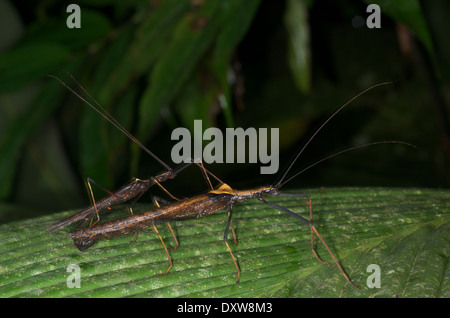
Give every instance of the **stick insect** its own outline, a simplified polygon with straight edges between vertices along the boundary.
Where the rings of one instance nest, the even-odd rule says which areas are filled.
[[[318,237],[332,258],[337,267],[348,283],[357,288],[360,288],[353,283],[344,271],[336,258],[322,238],[312,220],[312,203],[311,196],[307,194],[285,194],[279,192],[279,188],[291,180],[319,163],[345,152],[377,144],[398,143],[415,147],[410,144],[398,141],[386,141],[374,142],[350,148],[328,156],[287,178],[288,173],[308,145],[325,125],[338,113],[351,102],[367,91],[379,86],[390,84],[386,82],[375,85],[358,94],[338,109],[317,129],[300,150],[274,185],[247,190],[236,190],[224,183],[204,194],[184,199],[174,203],[161,207],[138,214],[86,228],[78,229],[68,234],[80,251],[88,248],[100,240],[129,234],[152,226],[156,232],[163,246],[168,258],[169,266],[164,273],[156,276],[168,274],[173,265],[172,261],[163,240],[157,230],[155,224],[162,222],[200,218],[224,209],[227,211],[228,217],[224,233],[223,240],[237,270],[237,279],[236,283],[240,283],[241,272],[237,261],[228,243],[229,230],[232,225],[232,213],[234,205],[250,199],[256,199],[273,208],[286,213],[310,227],[311,231],[311,249],[314,255],[320,262],[328,264],[319,257],[314,248],[314,234]],[[278,196],[283,197],[301,197],[306,199],[309,206],[309,220],[286,208],[272,202],[267,201],[266,198]]]
[[[91,99],[95,101],[97,108],[57,77],[49,74],[48,76],[57,80],[71,92],[100,115],[112,124],[116,128],[163,166],[167,171],[145,180],[136,178],[130,183],[122,187],[115,192],[112,192],[98,185],[94,180],[87,178],[86,182],[92,203],[92,205],[83,210],[46,228],[50,233],[79,221],[83,223],[90,219],[95,215],[97,216],[97,223],[100,219],[99,212],[130,200],[134,198],[133,202],[137,201],[139,198],[155,184],[165,191],[173,199],[177,199],[164,188],[161,183],[174,177],[192,163],[181,164],[173,169],[165,163],[146,147],[135,137],[129,132],[109,113],[93,98],[87,92],[76,80],[70,73],[69,75],[72,79]],[[91,182],[109,194],[109,196],[97,202],[94,199]],[[205,173],[211,173],[202,167]]]

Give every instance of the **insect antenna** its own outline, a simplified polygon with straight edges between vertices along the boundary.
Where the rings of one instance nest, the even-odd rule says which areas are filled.
[[[136,144],[147,153],[160,163],[163,167],[169,171],[173,171],[173,169],[165,163],[158,157],[146,147],[135,137],[118,122],[115,118],[94,99],[75,78],[69,73],[68,73],[72,80],[80,86],[84,93],[88,96],[94,101],[97,106],[97,108],[89,102],[60,79],[53,75],[50,74],[46,76],[56,79],[64,86],[73,94],[79,98],[104,118]]]
[[[398,141],[380,141],[376,142],[373,142],[348,148],[340,151],[336,153],[332,154],[321,159],[308,166],[282,182],[278,182],[275,187],[278,188],[282,187],[282,186],[290,181],[299,175],[320,163],[327,160],[344,153],[354,150],[370,146],[384,144],[401,144],[415,148],[418,148],[414,145],[406,142]]]
[[[326,124],[348,105],[356,99],[367,92],[375,88],[380,86],[389,85],[394,83],[394,81],[390,81],[388,82],[384,82],[376,84],[364,90],[352,98],[339,108],[335,112],[329,116],[327,120],[320,125],[318,129],[316,129],[310,138],[306,142],[290,163],[285,171],[277,180],[274,186],[276,188],[280,187],[287,182],[283,182],[292,167],[303,152],[310,143]]]

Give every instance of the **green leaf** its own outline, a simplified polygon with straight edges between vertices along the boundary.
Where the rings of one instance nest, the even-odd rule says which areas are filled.
[[[0,139],[0,173],[0,197],[4,198],[9,195],[13,185],[12,181],[15,175],[16,167],[20,153],[28,139],[36,133],[60,104],[64,90],[58,82],[48,79],[44,86],[36,96],[27,111],[8,119],[8,121],[2,129]],[[79,65],[80,61],[75,61],[71,64],[66,66],[69,71]],[[11,104],[6,104],[4,108],[9,108],[15,111],[18,106],[12,102]],[[7,100],[7,95],[3,97]]]
[[[198,70],[190,79],[182,89],[176,101],[176,110],[180,117],[181,125],[189,129],[191,132],[194,131],[194,120],[202,120],[202,128],[203,130],[213,126],[213,123],[209,109],[216,102],[218,86],[218,83],[214,81],[208,81],[208,74],[204,74],[205,70]]]
[[[193,71],[199,61],[213,41],[221,22],[220,15],[220,11],[223,1],[208,1],[198,8],[194,8],[192,12],[186,13],[179,21],[170,41],[158,60],[149,78],[149,85],[143,96],[139,107],[140,118],[138,136],[139,140],[144,140],[153,125],[159,117],[161,110],[168,106],[178,93]]]
[[[170,251],[174,266],[166,276],[152,277],[163,272],[168,268],[167,258],[157,237],[151,229],[139,232],[136,243],[129,243],[134,239],[134,235],[101,241],[86,251],[81,253],[74,247],[65,230],[50,234],[44,228],[73,211],[0,226],[0,297],[7,297],[282,297],[449,297],[450,215],[450,194],[449,190],[369,188],[322,188],[295,192],[311,194],[314,222],[323,238],[353,282],[362,288],[357,289],[349,285],[333,263],[325,248],[316,241],[315,247],[320,256],[333,265],[327,266],[318,262],[310,251],[310,230],[299,221],[256,200],[251,200],[236,205],[233,214],[233,223],[239,242],[235,247],[230,236],[230,245],[242,271],[240,284],[235,284],[237,277],[236,269],[222,240],[227,218],[225,210],[201,219],[172,223],[181,246],[175,251]],[[309,208],[305,199],[282,197],[268,199],[308,218]],[[66,269],[72,263],[81,268],[81,288],[68,288],[66,282],[70,274]],[[366,283],[372,272],[366,272],[371,263],[380,267],[380,288],[369,288]],[[173,239],[166,226],[161,224],[158,228],[167,245],[173,245]],[[118,208],[108,216],[116,217],[125,210]]]
[[[289,0],[287,3],[287,7],[285,13],[285,23],[289,36],[288,47],[289,51],[288,62],[296,84],[300,91],[307,94],[310,90],[311,82],[311,65],[309,28],[308,13],[308,1],[304,0]]]
[[[250,0],[246,1],[229,1],[225,3],[224,15],[224,20],[217,36],[214,49],[212,65],[213,71],[219,82],[222,96],[221,105],[225,116],[226,122],[228,127],[234,127],[231,109],[231,105],[232,101],[229,82],[229,69],[232,56],[251,24],[258,8],[260,4],[260,0]]]
[[[111,23],[106,16],[96,11],[81,7],[81,28],[75,28],[71,29],[67,27],[67,23],[66,19],[70,14],[65,12],[61,16],[44,19],[41,22],[33,24],[28,28],[23,40],[23,42],[30,43],[51,43],[61,45],[72,51],[77,49],[81,49],[97,41],[101,41],[108,33],[112,28]]]
[[[99,98],[102,102],[107,103],[114,98],[116,93],[122,91],[127,88],[131,81],[148,72],[150,68],[165,46],[177,22],[188,7],[188,1],[170,0],[172,1],[165,1],[149,12],[149,13],[138,26],[136,30],[132,29],[127,29],[119,37],[127,36],[131,40],[124,53],[116,59],[114,67],[109,68],[110,75],[104,82]],[[129,30],[133,30],[133,34],[129,34]]]
[[[64,47],[58,44],[48,43],[35,43],[33,44],[21,45],[12,50],[0,55],[0,93],[16,90],[52,71],[68,57],[69,51]]]

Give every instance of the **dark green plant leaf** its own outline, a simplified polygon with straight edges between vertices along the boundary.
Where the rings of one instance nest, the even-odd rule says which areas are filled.
[[[56,212],[62,206],[68,208],[75,206],[85,198],[85,193],[80,193],[79,188],[79,180],[70,168],[69,160],[65,152],[64,144],[56,132],[56,128],[54,122],[47,122],[40,130],[39,137],[30,139],[22,151],[21,165],[17,172],[16,183],[20,185],[15,192],[15,199],[19,202],[27,202],[29,206],[46,206],[47,210],[43,214],[48,212],[49,208]],[[34,216],[37,216],[37,210]]]
[[[225,3],[224,21],[219,31],[214,48],[212,66],[213,72],[220,84],[221,93],[224,99],[221,103],[221,106],[225,116],[226,122],[228,127],[234,127],[231,110],[231,95],[229,81],[229,71],[231,58],[238,45],[246,33],[260,4],[260,0],[250,0],[246,1],[229,1]]]
[[[91,6],[96,6],[101,7],[111,5],[123,7],[129,7],[133,8],[137,5],[148,5],[148,1],[146,0],[135,0],[125,1],[127,2],[120,0],[83,0],[79,1],[80,4],[84,4]]]
[[[200,68],[196,73],[192,75],[188,83],[182,89],[176,101],[176,110],[181,119],[181,125],[187,128],[192,132],[194,131],[194,120],[202,120],[202,128],[203,130],[213,126],[211,106],[217,102],[217,92],[219,89],[217,81],[210,78],[212,74],[205,69]]]
[[[308,16],[308,3],[312,1],[300,0],[289,0],[287,3],[287,7],[285,13],[285,23],[289,36],[289,51],[288,62],[296,84],[300,91],[304,93],[310,92],[311,70],[310,36]]]
[[[64,47],[58,44],[48,43],[39,43],[23,45],[5,53],[0,56],[0,93],[12,91],[32,82],[55,69],[56,66],[61,64],[67,58],[69,51]]]
[[[102,89],[98,97],[103,103],[108,104],[114,97],[117,93],[122,91],[129,85],[132,80],[148,73],[150,68],[165,46],[176,25],[176,23],[189,6],[188,1],[170,0],[165,1],[145,15],[141,22],[136,29],[130,29],[125,31],[123,36],[129,37],[131,40],[124,53],[115,61],[115,66],[109,68],[109,77],[104,81]],[[133,34],[129,34],[128,31],[133,31]]]
[[[105,38],[107,34],[111,29],[111,24],[107,17],[98,11],[91,10],[82,6],[80,8],[81,28],[75,28],[71,29],[67,27],[67,19],[70,13],[64,13],[63,15],[56,18],[51,18],[43,19],[42,22],[36,23],[28,27],[27,32],[24,37],[23,42],[30,43],[51,43],[61,45],[70,50],[80,49]]]
[[[0,168],[0,197],[4,198],[8,196],[13,185],[12,182],[20,153],[26,141],[38,131],[49,117],[60,104],[64,92],[60,84],[54,80],[46,79],[48,80],[34,99],[27,112],[21,114],[9,121],[6,127],[2,127],[2,134],[0,137]],[[76,67],[79,62],[75,62],[70,65],[66,65],[68,70]],[[17,105],[10,105],[13,107]]]
[[[78,251],[67,236],[68,229],[51,234],[44,229],[60,217],[70,215],[73,211],[0,226],[0,297],[199,297],[444,297],[449,297],[450,215],[450,193],[446,190],[373,188],[327,188],[300,191],[311,194],[313,201],[314,221],[323,238],[340,262],[352,281],[360,286],[359,290],[349,285],[334,265],[328,266],[319,263],[310,251],[310,230],[298,221],[255,200],[236,205],[233,215],[233,223],[239,242],[237,246],[231,245],[242,271],[240,284],[236,284],[236,269],[222,241],[226,220],[226,212],[222,211],[202,219],[173,223],[180,245],[178,249],[170,252],[174,265],[168,275],[161,277],[152,277],[165,271],[168,265],[166,256],[158,239],[152,230],[140,231],[136,243],[130,243],[134,235],[101,241],[83,253]],[[269,199],[308,218],[308,207],[305,199],[281,198]],[[66,282],[70,274],[66,270],[71,263],[81,267],[81,288],[68,288]],[[366,272],[371,263],[380,267],[380,288],[368,288],[367,281],[372,272]],[[167,245],[173,245],[173,240],[165,225],[159,225],[159,229]],[[316,250],[324,260],[333,262],[324,247],[316,242]],[[110,217],[117,217],[119,212],[115,209]]]
[[[192,73],[198,62],[210,46],[214,38],[221,23],[220,14],[223,1],[209,1],[187,13],[179,20],[170,42],[162,52],[149,78],[149,85],[141,100],[140,107],[140,118],[138,134],[139,139],[144,140],[153,125],[159,117],[161,110],[168,106],[179,92],[182,86]]]

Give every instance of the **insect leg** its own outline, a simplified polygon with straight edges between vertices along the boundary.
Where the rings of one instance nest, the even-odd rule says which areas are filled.
[[[170,255],[163,240],[156,227],[153,223],[152,225],[153,227],[162,244],[165,251],[167,255],[169,263],[169,266],[166,271],[162,274],[155,274],[154,277],[157,277],[164,276],[169,272],[173,265]]]
[[[93,224],[91,219],[90,227],[100,221],[99,213],[98,210],[94,196],[92,188],[91,183],[96,185],[98,187],[112,196],[116,197],[120,199],[116,194],[108,190],[97,183],[92,179],[88,177],[86,180],[86,185],[88,189],[89,196],[91,203],[94,208],[97,219]]]
[[[230,227],[233,235],[233,239],[236,247],[238,245],[238,241],[233,227],[231,216],[231,211],[228,211],[228,216],[230,219]]]
[[[177,201],[180,200],[174,196],[163,186],[162,186],[160,182],[153,177],[151,178],[153,182],[157,185],[166,193],[172,198]]]
[[[173,201],[168,200],[164,198],[160,197],[156,195],[151,195],[151,199],[153,203],[159,207],[159,204],[168,205],[173,203]],[[159,203],[157,204],[156,202],[157,202]]]
[[[205,168],[202,162],[196,164],[202,169],[202,170],[207,181],[207,182],[209,185],[212,191],[213,189],[214,191],[214,187],[213,187],[211,182],[208,176],[208,173],[207,173]]]
[[[258,198],[259,200],[268,205],[276,209],[286,213],[298,219],[309,226],[312,230],[318,237],[329,253],[340,271],[342,274],[351,285],[359,289],[360,289],[360,287],[354,284],[347,275],[344,271],[335,257],[327,245],[322,238],[314,225],[309,221],[297,214],[293,212],[288,209],[274,203],[266,201],[266,200],[262,198]],[[305,197],[305,195],[287,194],[282,195],[284,196],[293,197],[297,196],[298,197]],[[317,254],[313,252],[316,256],[318,258]]]
[[[231,225],[231,221],[233,205],[232,204],[228,206],[228,219],[226,227],[224,234],[224,242],[232,258],[237,270],[238,276],[236,283],[237,285],[240,281],[240,274],[241,274],[239,266],[237,262],[227,241],[228,241],[228,232]],[[233,234],[234,236],[234,232],[233,230]]]
[[[172,251],[177,251],[175,250],[179,247],[179,243],[173,230],[169,222],[165,223],[167,224],[175,242],[175,247],[169,246],[170,247]],[[159,202],[165,201],[167,203],[168,201],[159,198],[155,196],[152,196],[152,200],[155,205],[159,208],[160,208],[160,206]],[[170,205],[170,202],[169,203]]]
[[[310,216],[310,220],[311,226],[313,223],[312,204],[311,196],[308,194],[288,194],[284,193],[279,195],[279,196],[288,197],[302,197],[308,200],[309,204]],[[309,226],[311,227],[311,249],[317,260],[324,264],[331,265],[327,262],[322,260],[317,253],[314,248],[314,232],[313,227]]]
[[[134,215],[133,210],[133,205],[140,199],[144,192],[142,192],[135,198],[134,198],[128,207],[128,209],[131,215]],[[131,243],[136,243],[138,234],[138,230],[137,232],[136,230],[134,240],[132,241],[129,242]]]

